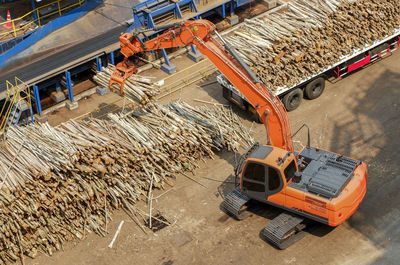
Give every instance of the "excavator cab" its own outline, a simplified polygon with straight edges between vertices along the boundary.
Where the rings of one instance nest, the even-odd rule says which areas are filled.
[[[241,220],[251,215],[252,201],[257,201],[281,208],[283,212],[268,223],[260,234],[262,238],[283,250],[300,239],[305,235],[304,231],[309,219],[331,226],[336,226],[344,222],[356,211],[365,195],[367,184],[367,171],[365,163],[308,145],[297,154],[274,146],[255,143],[241,158],[235,169],[236,179],[240,180],[238,187],[226,196],[221,206],[222,210]]]
[[[240,187],[243,194],[251,198],[265,203],[270,197],[278,194],[291,182],[297,171],[297,167],[295,157],[292,153],[279,148],[267,145],[260,145],[256,143],[242,156],[241,163],[237,169],[237,173],[240,178]],[[243,172],[238,172],[240,167]]]

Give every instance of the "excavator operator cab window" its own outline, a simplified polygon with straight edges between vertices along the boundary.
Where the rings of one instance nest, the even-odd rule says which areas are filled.
[[[279,188],[280,186],[281,181],[280,180],[280,175],[278,171],[274,168],[272,167],[268,167],[268,188],[270,192],[273,192]]]
[[[297,171],[296,167],[295,162],[293,159],[292,162],[285,168],[284,172],[286,179],[287,183],[288,182],[293,178],[296,171]]]
[[[248,162],[246,166],[245,170],[243,174],[243,188],[246,190],[258,192],[265,192],[265,166],[261,164],[253,162]]]
[[[254,198],[259,198],[264,199],[266,194],[271,195],[276,193],[280,191],[283,185],[282,179],[280,172],[276,168],[263,164],[251,161],[246,164],[243,174],[242,185],[243,189],[247,194]]]

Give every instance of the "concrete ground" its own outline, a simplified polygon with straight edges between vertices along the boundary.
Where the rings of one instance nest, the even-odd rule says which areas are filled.
[[[321,225],[309,235],[285,251],[278,250],[261,240],[258,234],[271,218],[280,213],[277,209],[267,206],[261,211],[242,222],[236,221],[219,210],[222,197],[233,188],[233,177],[234,153],[219,152],[214,160],[208,159],[195,172],[194,178],[208,187],[207,189],[181,175],[177,176],[174,188],[154,202],[153,207],[174,224],[155,233],[149,231],[145,234],[122,212],[116,211],[108,228],[110,233],[102,238],[90,233],[85,240],[68,243],[64,246],[65,250],[55,253],[51,258],[41,255],[33,260],[26,260],[26,264],[80,264],[84,265],[95,264],[250,264],[398,264],[400,259],[400,194],[398,190],[400,186],[400,66],[400,51],[393,55],[336,83],[328,84],[323,95],[314,101],[305,100],[299,108],[289,114],[293,132],[305,122],[310,126],[312,145],[366,161],[369,168],[368,192],[360,208],[348,221],[334,229]],[[227,104],[217,83],[203,86],[199,83],[187,87],[181,92],[162,100],[163,103],[180,98],[192,104],[199,104],[192,99],[199,99]],[[244,125],[252,128],[252,133],[259,142],[265,142],[265,131],[263,125],[253,124],[244,113],[233,107],[243,120]],[[88,101],[94,108],[112,100],[115,94],[103,97],[91,98],[81,101],[79,106],[87,106]],[[126,221],[112,249],[107,248],[121,220]],[[306,133],[295,139],[297,149],[306,143]],[[190,64],[183,56],[176,64]],[[148,207],[141,203],[137,206],[147,212]],[[202,84],[211,83],[213,77]]]

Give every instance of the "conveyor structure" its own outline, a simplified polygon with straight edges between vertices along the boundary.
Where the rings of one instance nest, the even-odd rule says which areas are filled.
[[[224,19],[228,14],[231,18],[232,23],[238,22],[238,18],[234,14],[234,9],[250,2],[254,0],[183,0],[179,1],[163,0],[149,0],[133,6],[133,11],[134,23],[129,26],[123,25],[108,31],[102,34],[86,40],[79,43],[74,46],[62,49],[52,53],[26,64],[16,66],[11,69],[4,69],[0,74],[0,100],[6,99],[7,93],[5,84],[6,80],[13,80],[16,75],[32,88],[32,102],[38,115],[42,115],[41,96],[42,92],[50,87],[56,87],[56,103],[67,98],[74,104],[73,81],[74,76],[92,67],[95,62],[97,66],[97,70],[101,71],[102,67],[110,63],[115,64],[119,53],[119,36],[121,32],[127,32],[153,28],[155,26],[160,26],[176,22],[180,20],[208,17],[217,14]],[[176,67],[171,64],[167,56],[167,51],[161,50],[162,54],[166,63],[162,65],[162,69],[168,73],[173,73]],[[188,55],[191,59],[197,61],[201,56],[193,46]],[[157,34],[157,31],[153,31],[149,34]],[[67,92],[65,96],[64,91]]]

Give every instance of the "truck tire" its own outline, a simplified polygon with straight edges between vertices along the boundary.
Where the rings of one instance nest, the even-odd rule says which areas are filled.
[[[318,98],[323,92],[325,87],[325,79],[322,77],[321,77],[314,79],[314,80],[307,84],[304,90],[305,97],[311,100]]]
[[[223,93],[223,97],[228,100],[230,100],[230,90],[224,86],[222,86]]]
[[[291,91],[283,97],[282,101],[285,107],[288,112],[295,110],[301,103],[303,96],[303,91],[299,88],[298,88]]]

